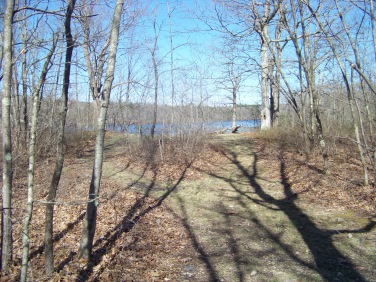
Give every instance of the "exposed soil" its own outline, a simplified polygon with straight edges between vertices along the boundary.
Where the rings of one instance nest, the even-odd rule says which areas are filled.
[[[97,227],[92,262],[88,264],[78,259],[77,252],[85,210],[85,201],[90,180],[92,164],[92,144],[87,144],[75,154],[68,153],[55,209],[55,260],[56,274],[52,277],[44,277],[43,235],[44,229],[44,201],[54,162],[46,159],[38,163],[36,194],[31,234],[31,247],[29,273],[29,281],[376,281],[376,205],[375,187],[361,187],[361,171],[355,155],[348,154],[346,159],[332,155],[330,160],[331,174],[323,175],[320,157],[307,160],[294,149],[282,148],[275,144],[266,144],[254,134],[231,134],[227,135],[213,135],[209,145],[193,162],[172,164],[146,163],[128,157],[123,136],[108,135]],[[19,275],[21,248],[20,233],[26,197],[26,176],[18,166],[14,186],[14,266],[10,275],[1,277],[1,281],[16,281]]]

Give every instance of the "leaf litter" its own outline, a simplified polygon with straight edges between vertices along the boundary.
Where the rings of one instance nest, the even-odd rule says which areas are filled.
[[[128,183],[120,182],[121,178],[103,177],[97,227],[94,243],[92,262],[88,263],[78,260],[77,253],[85,210],[85,205],[77,204],[85,199],[90,179],[91,169],[90,153],[80,158],[68,154],[57,199],[60,204],[55,206],[54,237],[54,248],[56,273],[51,277],[45,277],[44,270],[43,236],[44,228],[44,205],[40,202],[45,198],[53,162],[40,161],[38,168],[34,212],[32,221],[29,277],[32,281],[209,281],[214,279],[205,259],[205,248],[216,243],[209,237],[219,231],[206,226],[207,237],[197,238],[198,234],[186,227],[200,223],[199,219],[190,223],[186,221],[176,209],[164,202],[158,202],[158,197],[165,191],[162,184],[160,193],[145,196],[145,192],[151,187],[156,190],[162,182],[176,183],[183,174],[186,187],[197,180],[215,174],[228,164],[228,160],[215,146],[222,146],[220,139],[214,142],[214,147],[208,148],[197,157],[189,168],[184,164],[172,165],[163,164],[147,167],[120,154],[105,160],[120,174],[131,173],[148,179],[133,189],[128,189]],[[331,159],[331,165],[336,168],[335,173],[323,176],[320,172],[320,157],[312,158],[307,162],[299,153],[292,150],[282,150],[270,144],[266,146],[253,135],[244,135],[240,138],[252,142],[253,151],[257,153],[265,173],[271,182],[278,180],[281,160],[283,160],[286,177],[294,194],[299,195],[299,201],[304,207],[322,209],[343,215],[343,211],[352,210],[360,214],[371,216],[375,214],[375,194],[373,186],[360,187],[355,180],[359,175],[359,165]],[[14,185],[20,189],[14,189],[14,227],[13,231],[14,245],[14,264],[11,275],[1,277],[1,281],[14,281],[18,279],[22,246],[20,239],[24,201],[26,193],[25,176],[19,173]],[[243,215],[242,208],[231,205],[231,209],[225,211],[225,216],[234,217]],[[252,281],[266,281],[259,270],[251,269],[248,277],[252,277]],[[239,234],[233,239],[231,234],[226,234],[226,240],[240,240],[243,236]],[[249,231],[249,224],[235,223],[237,227]],[[358,271],[369,271],[369,266],[357,265]],[[366,240],[375,240],[375,234],[371,233],[366,236]],[[237,250],[233,248],[231,259],[237,259]],[[315,219],[317,224],[328,225],[320,219]],[[282,224],[278,228],[286,229],[286,225]],[[220,237],[217,244],[222,245]],[[245,242],[245,249],[249,248]],[[220,281],[227,281],[224,277]],[[277,149],[280,153],[275,155]]]

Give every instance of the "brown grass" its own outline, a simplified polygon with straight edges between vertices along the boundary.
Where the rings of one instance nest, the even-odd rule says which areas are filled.
[[[303,216],[297,215],[297,222],[293,222],[276,208],[296,207],[313,222],[323,238],[333,230],[338,230],[330,239],[340,252],[350,257],[355,268],[369,278],[372,274],[375,235],[373,231],[341,234],[342,230],[359,230],[370,222],[376,211],[375,191],[373,186],[364,187],[358,184],[361,177],[359,163],[351,147],[337,147],[337,154],[330,154],[330,175],[322,174],[322,162],[319,154],[314,154],[307,160],[294,145],[295,139],[288,141],[288,136],[271,133],[266,137],[258,133],[235,135],[212,136],[209,143],[196,139],[195,146],[187,145],[181,140],[166,140],[163,162],[159,150],[159,143],[113,133],[107,134],[104,168],[97,231],[95,239],[94,258],[92,263],[85,264],[76,257],[85,206],[76,203],[85,201],[91,174],[94,136],[88,133],[70,137],[67,147],[67,157],[57,200],[60,204],[55,207],[55,239],[56,273],[51,279],[44,276],[43,240],[44,210],[43,200],[49,184],[53,162],[51,158],[38,160],[34,214],[32,223],[31,244],[30,279],[42,281],[210,281],[218,278],[227,281],[278,281],[282,279],[291,281],[322,280],[323,271],[313,265],[316,259],[301,236],[309,233],[305,226],[297,226]],[[14,182],[14,253],[15,263],[11,275],[1,277],[0,281],[16,281],[20,265],[21,242],[20,237],[27,178],[19,173]],[[341,255],[333,256],[333,252],[322,258],[336,265],[346,265]],[[282,199],[284,184],[291,188],[291,198]],[[254,185],[268,194],[256,193]],[[337,277],[337,272],[332,272],[329,277]],[[312,242],[316,242],[314,238],[308,238]],[[338,223],[338,218],[345,221]]]

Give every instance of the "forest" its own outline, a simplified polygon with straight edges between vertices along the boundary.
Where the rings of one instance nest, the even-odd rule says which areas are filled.
[[[376,258],[376,189],[376,82],[376,14],[373,1],[363,0],[173,0],[157,1],[115,0],[6,0],[0,2],[1,44],[0,62],[1,98],[1,186],[1,281],[374,281]]]

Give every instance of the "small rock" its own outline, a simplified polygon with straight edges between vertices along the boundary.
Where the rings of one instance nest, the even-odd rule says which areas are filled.
[[[350,239],[354,237],[353,236],[350,232],[348,235],[348,239],[349,237]]]
[[[133,241],[133,237],[131,236],[127,236],[126,239],[127,243],[129,244]]]
[[[337,222],[340,223],[342,223],[346,221],[344,219],[339,217],[338,219],[337,217]]]
[[[257,275],[257,271],[255,270],[253,270],[250,275],[253,276]]]
[[[192,265],[186,265],[188,266],[184,266],[182,269],[182,271],[185,273],[183,274],[191,275],[195,273],[196,271],[195,267]]]

